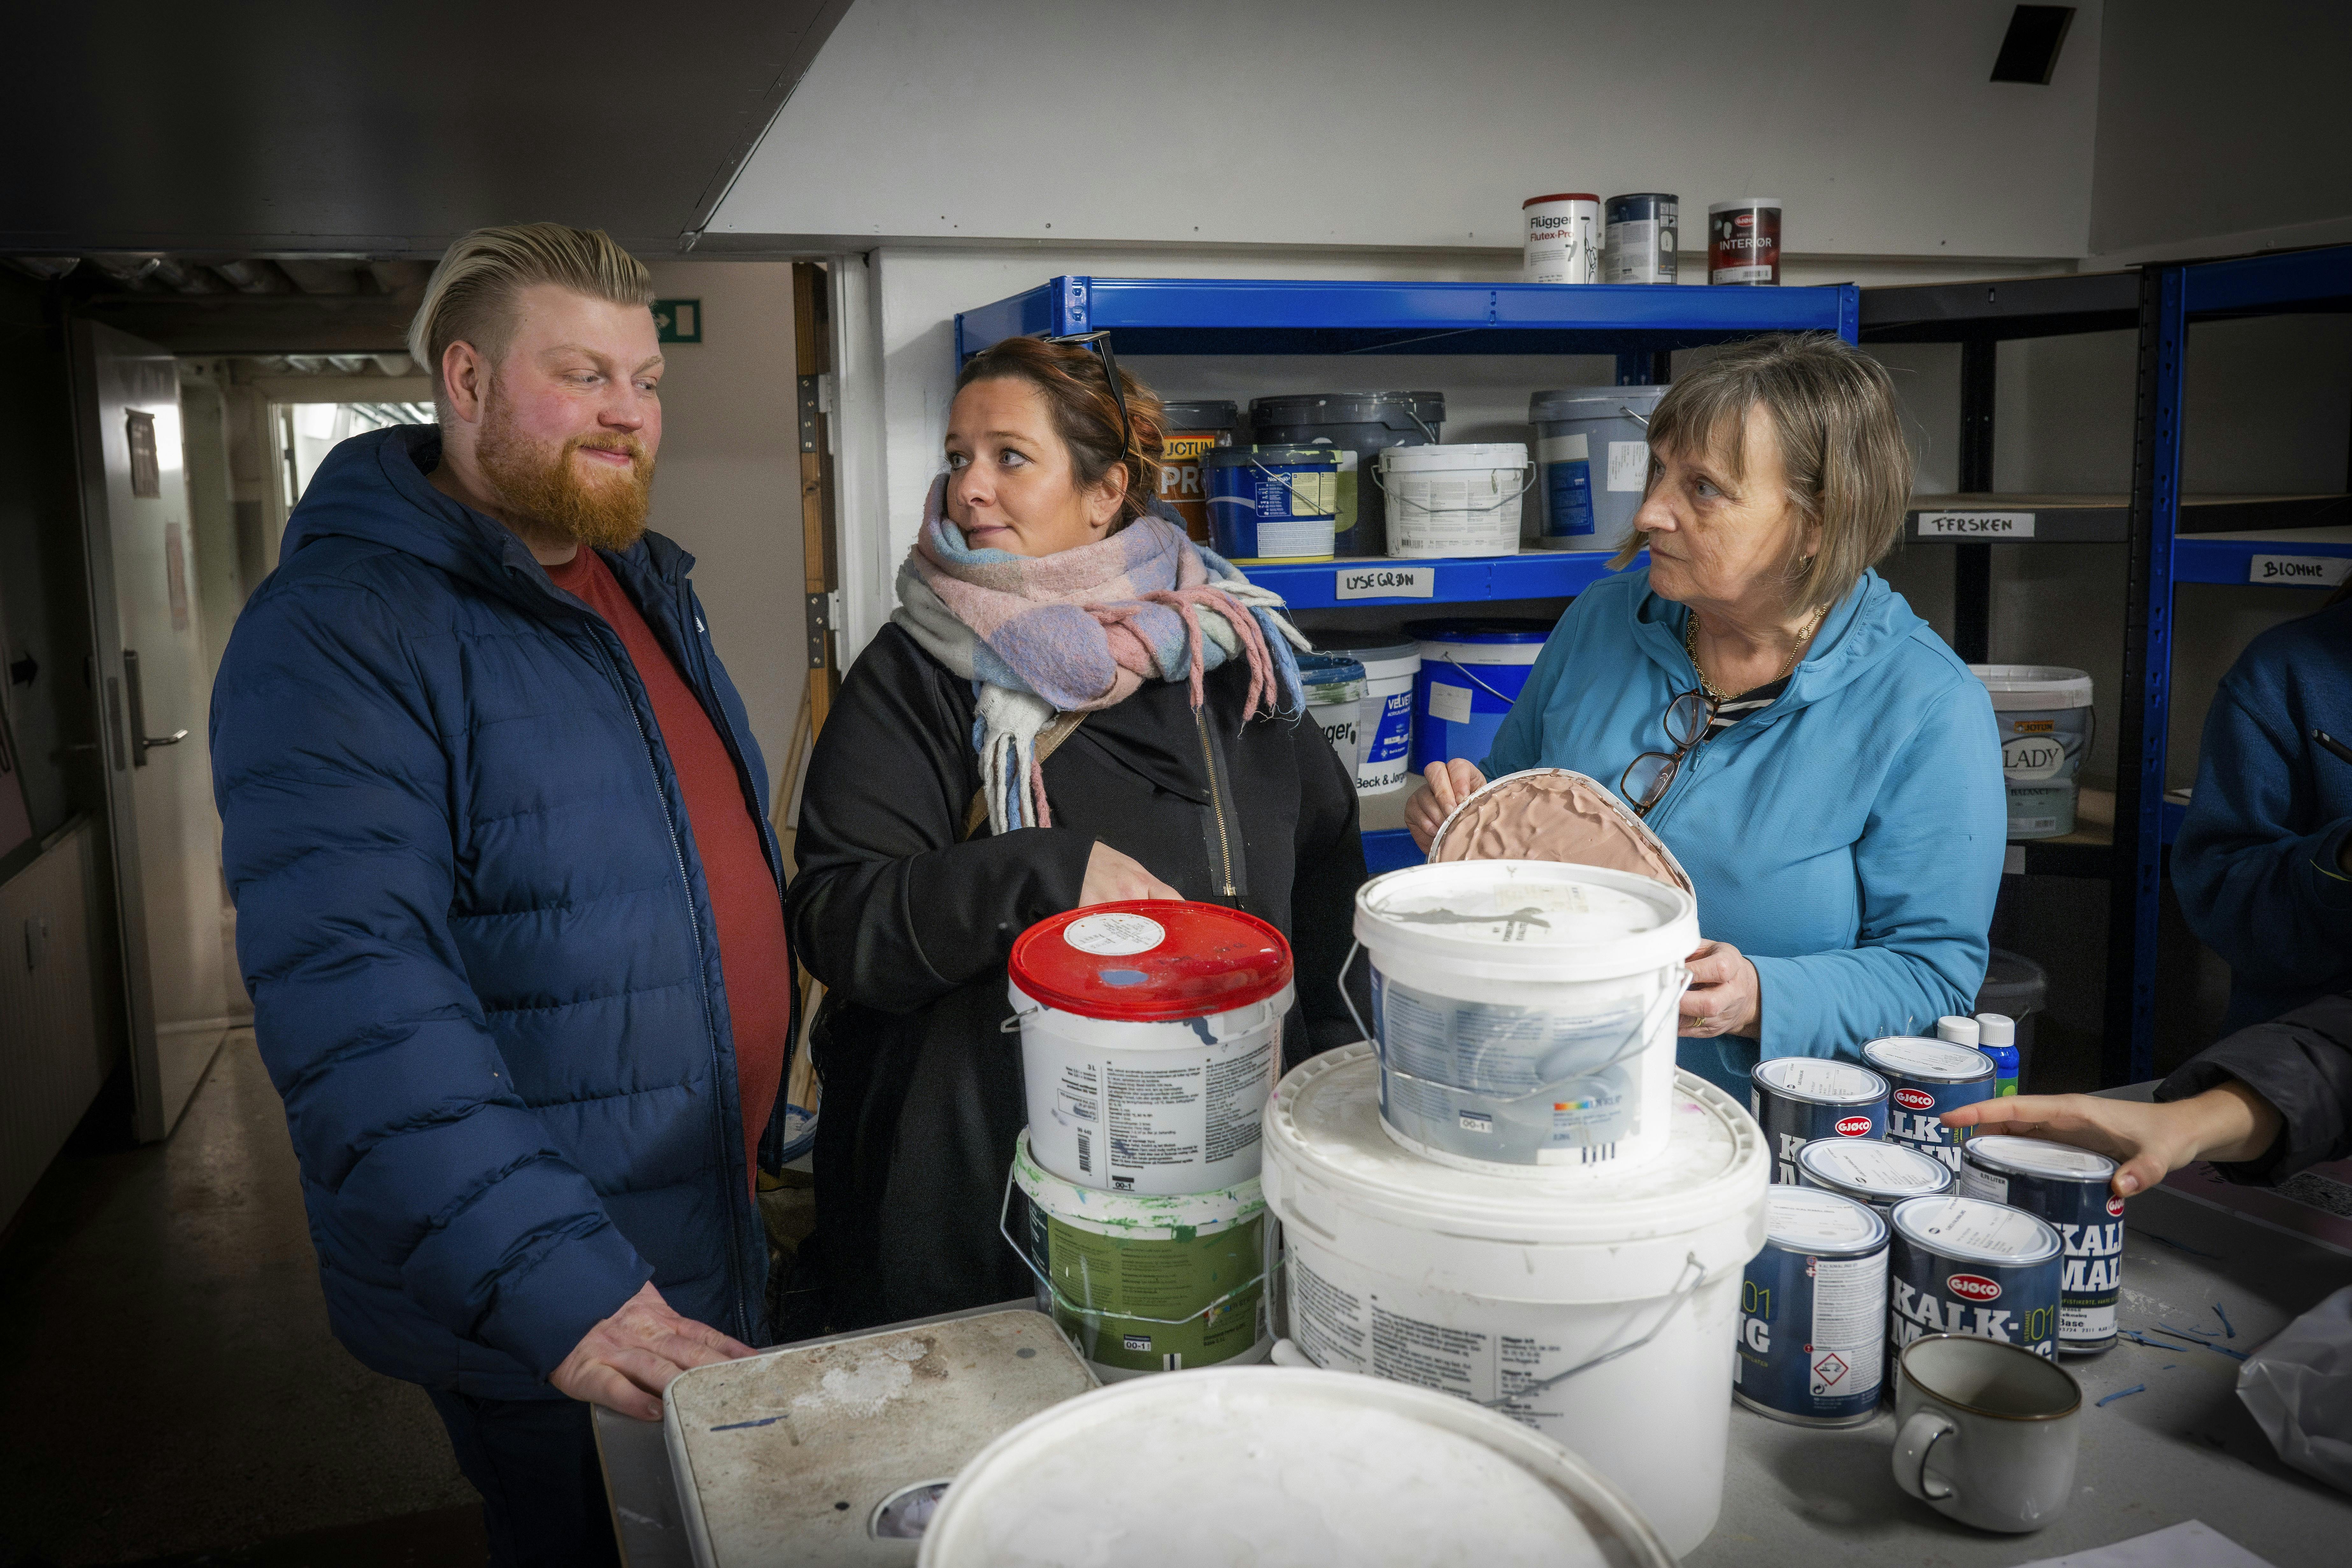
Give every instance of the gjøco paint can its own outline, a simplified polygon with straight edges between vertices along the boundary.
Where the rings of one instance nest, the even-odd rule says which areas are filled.
[[[2008,1205],[2041,1217],[2057,1232],[2064,1249],[2058,1347],[2063,1355],[2090,1355],[2111,1349],[2116,1342],[2125,1204],[2109,1190],[2117,1163],[2095,1152],[2039,1139],[1995,1134],[1972,1138],[1965,1146],[1956,1190],[1969,1196]]]
[[[1602,280],[1613,284],[1673,284],[1677,281],[1678,197],[1673,194],[1648,193],[1611,196],[1605,205],[1605,248],[1602,265]]]
[[[1864,1064],[1887,1080],[1891,1087],[1887,1141],[1917,1149],[1939,1160],[1957,1175],[1965,1130],[1943,1126],[1939,1117],[1952,1110],[1992,1098],[1997,1084],[1993,1061],[1974,1048],[1942,1040],[1912,1037],[1891,1037],[1866,1042],[1861,1054]]]
[[[1751,197],[1710,205],[1708,211],[1709,283],[1720,285],[1779,285],[1780,279],[1781,203],[1778,197]]]
[[[1809,1143],[1797,1154],[1798,1184],[1830,1191],[1866,1204],[1885,1216],[1895,1205],[1915,1197],[1937,1195],[1952,1189],[1954,1173],[1939,1161],[1911,1147],[1888,1142],[1855,1142],[1832,1138]]]
[[[1591,284],[1600,281],[1601,230],[1601,209],[1598,197],[1589,193],[1570,193],[1536,196],[1523,203],[1525,231],[1523,280],[1533,284]]]
[[[1832,1427],[1866,1424],[1878,1409],[1883,1375],[1889,1230],[1885,1219],[1864,1204],[1822,1190],[1780,1185],[1768,1194],[1765,1247],[1747,1266],[1742,1291],[1734,1394],[1736,1402],[1768,1417],[1800,1425]]]
[[[1895,1352],[1926,1333],[1974,1335],[2021,1346],[2047,1358],[2055,1358],[2063,1254],[2059,1236],[2046,1222],[2020,1209],[1956,1194],[1911,1199],[1895,1206],[1892,1217],[1888,1338]]]
[[[1751,1111],[1764,1133],[1773,1165],[1773,1182],[1781,1184],[1797,1184],[1796,1156],[1805,1144],[1822,1139],[1884,1140],[1886,1131],[1889,1084],[1877,1074],[1853,1063],[1810,1057],[1789,1057],[1762,1061],[1751,1069]]]

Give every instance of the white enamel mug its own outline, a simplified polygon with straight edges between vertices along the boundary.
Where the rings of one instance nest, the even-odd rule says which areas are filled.
[[[2035,1531],[2061,1515],[2072,1498],[2078,1447],[2083,1392],[2065,1369],[2023,1347],[1989,1339],[1939,1334],[1924,1336],[1905,1348],[1898,1358],[1895,1406],[1898,1427],[1892,1453],[1893,1476],[1903,1489],[1954,1520],[1988,1531],[2020,1532]]]

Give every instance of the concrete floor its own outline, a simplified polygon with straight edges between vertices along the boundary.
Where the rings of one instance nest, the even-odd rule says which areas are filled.
[[[84,1133],[42,1179],[0,1252],[0,1565],[169,1561],[274,1564],[483,1562],[477,1496],[458,1474],[445,1436],[422,1391],[363,1369],[330,1335],[281,1106],[247,1031],[231,1035],[172,1138],[142,1149]]]

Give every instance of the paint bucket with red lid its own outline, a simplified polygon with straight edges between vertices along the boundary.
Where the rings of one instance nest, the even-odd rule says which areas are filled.
[[[1084,1187],[1141,1194],[1188,1194],[1234,1186],[1259,1175],[1261,1112],[1279,1074],[1283,1022],[1295,998],[1292,953],[1282,933],[1263,920],[1221,906],[1171,900],[1142,900],[1090,906],[1040,921],[1014,942],[1008,966],[1008,991],[1021,1030],[1031,1153],[1043,1169]]]

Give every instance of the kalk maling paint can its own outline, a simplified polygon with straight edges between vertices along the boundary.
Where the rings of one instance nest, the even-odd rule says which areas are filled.
[[[1864,1204],[1815,1188],[1777,1185],[1768,1194],[1765,1248],[1746,1266],[1733,1395],[1739,1404],[1774,1419],[1814,1426],[1847,1426],[1869,1422],[1878,1410],[1884,1367],[1889,1227],[1885,1218]]]
[[[1787,1057],[1759,1062],[1751,1071],[1751,1111],[1766,1136],[1776,1184],[1797,1184],[1796,1156],[1805,1144],[1822,1139],[1882,1140],[1885,1137],[1890,1086],[1875,1073],[1849,1062],[1806,1057]]]
[[[2124,1233],[2124,1201],[2110,1191],[2117,1163],[2095,1152],[2040,1139],[1995,1134],[1972,1138],[1965,1147],[1956,1189],[1969,1196],[2008,1205],[2041,1217],[2058,1233],[2064,1249],[2059,1333],[2059,1351],[2067,1355],[2098,1354],[2116,1344]]]
[[[2063,1258],[2060,1237],[2046,1222],[2020,1209],[1976,1198],[1948,1194],[1909,1200],[1896,1206],[1892,1216],[1888,1342],[1895,1352],[1925,1334],[1976,1335],[2021,1346],[2048,1358],[2056,1352]]]
[[[1939,1120],[1944,1113],[1992,1097],[1997,1084],[1994,1062],[1973,1047],[1926,1037],[1891,1037],[1869,1041],[1862,1050],[1863,1062],[1891,1084],[1887,1140],[1935,1156],[1957,1175],[1965,1130],[1945,1127]]]

